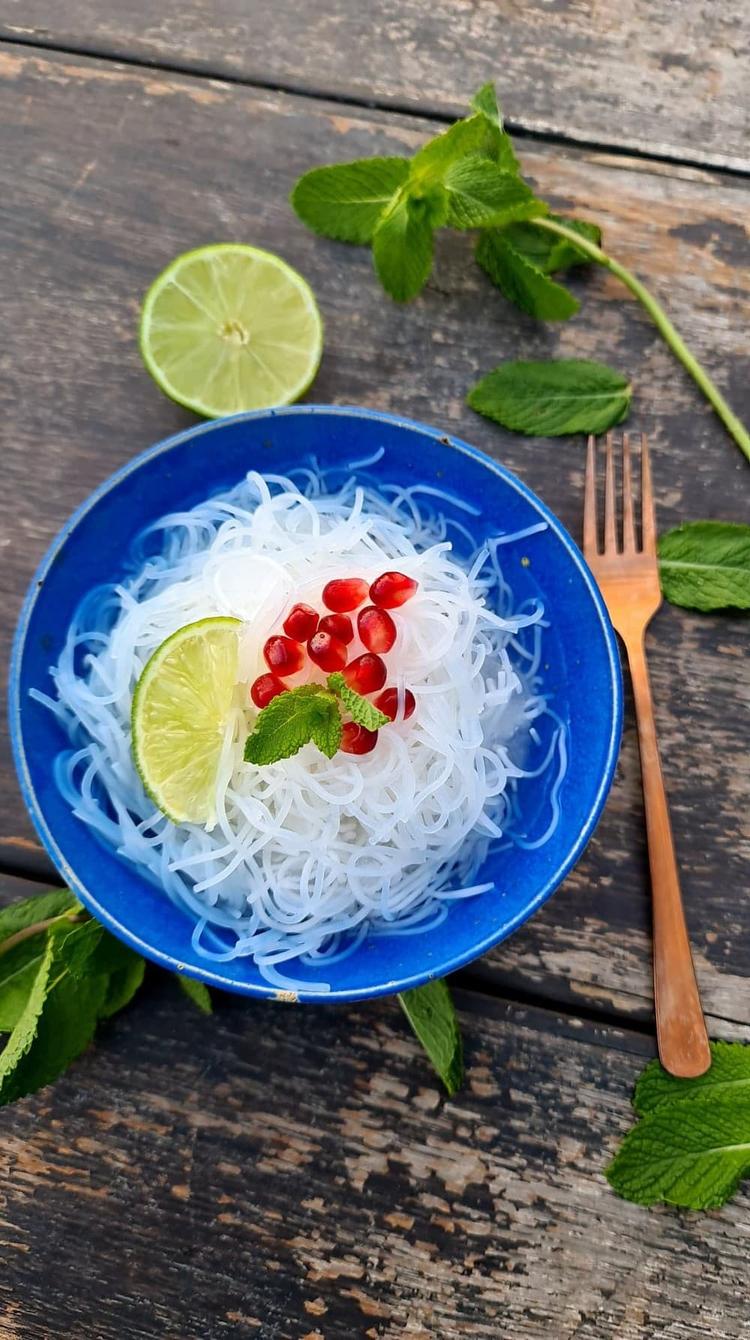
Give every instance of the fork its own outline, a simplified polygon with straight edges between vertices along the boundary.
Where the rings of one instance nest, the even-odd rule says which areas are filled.
[[[641,446],[641,547],[636,539],[631,435],[622,434],[622,544],[618,542],[613,434],[605,439],[604,545],[599,549],[597,511],[597,450],[595,437],[589,436],[586,468],[583,533],[583,553],[597,581],[614,626],[625,646],[632,680],[639,743],[652,889],[654,999],[658,1050],[663,1067],[677,1077],[695,1077],[705,1072],[712,1062],[685,921],[675,851],[660,760],[645,650],[645,631],[662,602],[657,560],[655,512],[650,464],[646,436],[639,434]]]

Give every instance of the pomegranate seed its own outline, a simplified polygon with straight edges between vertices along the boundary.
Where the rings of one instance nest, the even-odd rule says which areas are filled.
[[[381,608],[390,609],[399,607],[412,598],[418,587],[418,582],[399,572],[389,571],[384,573],[373,582],[368,591],[373,604]]]
[[[347,615],[337,614],[328,614],[321,619],[318,627],[320,631],[329,633],[347,646],[354,638],[354,631],[351,619]]]
[[[357,617],[357,625],[360,638],[363,644],[369,651],[377,653],[385,653],[391,650],[396,640],[397,630],[393,620],[386,610],[379,609],[371,604],[361,609]]]
[[[271,673],[263,673],[253,683],[250,690],[250,695],[253,703],[260,709],[264,708],[273,698],[286,691],[286,686],[277,676]]]
[[[389,687],[375,699],[375,706],[393,722],[398,715],[399,697],[397,688]],[[416,705],[415,697],[407,687],[404,691],[403,708],[403,719],[407,719],[413,715]]]
[[[361,755],[371,752],[377,743],[378,731],[371,731],[353,721],[344,723],[342,730],[341,750],[350,754]]]
[[[385,682],[387,672],[385,664],[379,655],[369,653],[365,653],[350,663],[343,672],[345,683],[359,694],[370,694],[381,688]]]
[[[291,638],[300,643],[307,642],[316,632],[318,625],[318,613],[310,606],[303,603],[297,603],[292,608],[283,623],[284,632]]]
[[[263,654],[269,669],[283,677],[297,673],[304,666],[304,652],[302,646],[297,642],[287,637],[277,635],[269,638],[264,645]]]
[[[310,640],[307,645],[308,654],[311,660],[324,671],[328,673],[342,670],[346,664],[348,655],[346,647],[344,643],[327,631],[318,631]]]
[[[327,583],[323,590],[322,597],[323,602],[328,609],[336,613],[347,613],[357,608],[367,599],[368,585],[362,578],[350,578],[348,579],[335,579]]]

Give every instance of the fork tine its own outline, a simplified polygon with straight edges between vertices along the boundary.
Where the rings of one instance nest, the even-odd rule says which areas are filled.
[[[654,499],[649,455],[646,435],[641,433],[641,498],[642,520],[642,548],[644,553],[652,555],[656,553],[656,523]]]
[[[605,507],[604,530],[604,553],[617,553],[614,467],[613,444],[612,434],[608,432],[605,443],[606,468],[605,477]]]
[[[623,507],[623,553],[629,554],[635,552],[636,547],[632,485],[631,455],[629,434],[624,432],[622,444],[622,485]]]
[[[595,555],[598,551],[596,495],[596,444],[594,435],[588,436],[585,482],[583,527],[583,548],[586,555],[591,554]]]

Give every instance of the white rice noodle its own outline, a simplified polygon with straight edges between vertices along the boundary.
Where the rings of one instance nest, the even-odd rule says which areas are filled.
[[[191,915],[195,922],[193,945],[205,958],[220,961],[250,954],[267,981],[285,988],[330,989],[317,973],[353,952],[366,936],[420,934],[440,924],[452,903],[491,893],[493,885],[476,878],[490,847],[509,840],[531,849],[548,840],[557,824],[566,760],[566,728],[548,708],[540,677],[544,621],[541,603],[532,599],[516,607],[498,559],[499,548],[533,537],[545,523],[488,541],[478,551],[464,525],[450,521],[434,504],[476,515],[476,510],[432,486],[376,487],[354,474],[334,489],[314,464],[291,478],[251,473],[231,492],[165,518],[140,536],[122,583],[92,591],[79,608],[58,663],[51,671],[57,695],[32,694],[63,722],[72,744],[55,762],[56,782],[77,816]],[[365,757],[339,753],[329,761],[310,744],[293,757],[262,769],[242,762],[242,751],[254,718],[246,686],[263,668],[261,647],[295,599],[319,605],[322,587],[331,577],[362,576],[369,580],[394,567],[419,581],[418,594],[394,615],[399,639],[386,660],[399,699],[396,722],[381,730],[376,749]],[[247,623],[241,644],[242,681],[226,729],[216,793],[217,821],[211,831],[193,824],[174,825],[156,810],[144,793],[130,753],[130,706],[136,682],[151,653],[178,627],[211,615],[234,615]],[[542,835],[523,833],[517,786],[526,777],[548,789]],[[450,524],[474,554],[458,559],[448,536]],[[416,696],[416,713],[403,720],[406,687]],[[303,980],[278,971],[295,962],[306,970]],[[352,469],[376,462],[377,454]]]

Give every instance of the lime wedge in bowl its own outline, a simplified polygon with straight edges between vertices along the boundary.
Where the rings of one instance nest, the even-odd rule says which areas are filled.
[[[215,818],[215,787],[223,745],[224,732],[238,678],[240,620],[227,617],[210,617],[180,628],[157,648],[141,673],[134,694],[131,713],[133,755],[146,792],[163,813],[175,823],[188,822],[211,824]]]
[[[140,327],[140,350],[147,369],[166,395],[197,413],[210,418],[293,403],[307,390],[317,372],[323,349],[323,325],[312,290],[302,276],[275,254],[244,244],[221,244],[208,246],[179,255],[153,282],[143,302]]]

